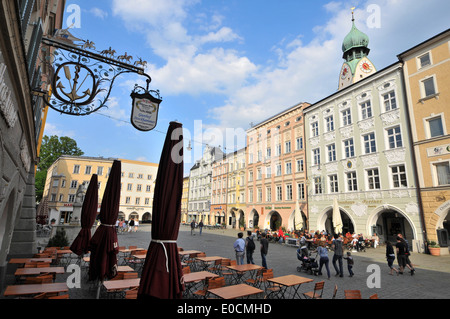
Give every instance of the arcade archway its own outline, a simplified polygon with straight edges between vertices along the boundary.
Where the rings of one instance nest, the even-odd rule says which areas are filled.
[[[258,226],[259,226],[259,213],[255,210],[257,209],[252,209],[252,210],[249,215],[248,226],[250,228],[254,228]]]
[[[370,217],[367,222],[367,231],[365,235],[370,236],[374,233],[376,233],[380,239],[380,242],[389,241],[395,244],[397,235],[401,233],[405,239],[410,243],[410,249],[414,250],[412,246],[412,241],[417,238],[417,232],[412,221],[409,219],[408,215],[403,212],[399,209],[390,205],[383,205],[385,206],[378,207]]]
[[[152,221],[152,217],[150,212],[147,212],[143,214],[142,217],[142,223],[151,223]]]
[[[273,231],[277,231],[282,225],[282,218],[280,214],[276,211],[271,211],[268,215],[267,217],[269,230]]]

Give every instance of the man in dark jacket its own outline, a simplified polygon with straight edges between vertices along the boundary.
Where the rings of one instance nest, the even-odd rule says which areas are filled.
[[[342,240],[338,234],[335,234],[334,237],[333,244],[332,242],[332,247],[334,251],[334,253],[332,261],[334,268],[336,272],[336,276],[344,277],[343,276],[343,259],[342,261],[343,255],[343,244]],[[338,262],[339,266],[339,268],[337,267],[336,262]]]
[[[264,231],[261,236],[261,240],[260,241],[261,245],[260,247],[262,262],[262,267],[266,269],[268,269],[266,260],[266,256],[268,251],[268,247],[269,243],[266,237],[266,233]]]

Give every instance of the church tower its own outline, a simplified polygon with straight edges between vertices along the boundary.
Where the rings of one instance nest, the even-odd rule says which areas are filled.
[[[352,27],[350,31],[344,39],[342,46],[343,58],[345,61],[342,66],[339,76],[339,83],[338,88],[339,90],[360,80],[369,75],[373,74],[376,70],[372,63],[367,56],[368,56],[370,50],[368,47],[369,39],[367,35],[356,28],[354,18],[352,7]]]

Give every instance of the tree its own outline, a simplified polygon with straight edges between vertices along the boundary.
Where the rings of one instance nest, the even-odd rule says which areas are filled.
[[[36,174],[35,178],[36,196],[36,201],[38,202],[42,199],[47,173],[48,168],[62,155],[67,155],[80,156],[84,154],[84,153],[77,145],[76,141],[70,138],[65,136],[61,137],[54,135],[49,138],[46,134],[43,138],[41,147],[40,152],[40,160],[38,165]]]

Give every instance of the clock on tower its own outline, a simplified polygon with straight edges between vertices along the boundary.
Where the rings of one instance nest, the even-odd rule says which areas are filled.
[[[352,27],[350,31],[344,39],[342,46],[343,55],[343,59],[345,59],[340,72],[338,89],[341,89],[351,84],[356,82],[365,77],[372,74],[376,71],[372,63],[367,57],[370,51],[368,47],[369,40],[368,36],[356,28],[352,10]]]

